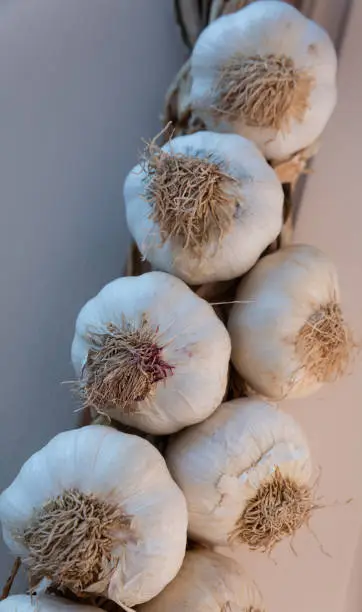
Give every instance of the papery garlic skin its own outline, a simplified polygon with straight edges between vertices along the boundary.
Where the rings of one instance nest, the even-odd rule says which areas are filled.
[[[214,411],[222,400],[227,384],[228,366],[231,348],[229,335],[210,305],[191,291],[181,280],[162,272],[151,272],[138,277],[124,277],[111,282],[83,307],[77,318],[75,334],[72,346],[72,360],[77,376],[81,377],[88,353],[91,348],[90,333],[106,331],[108,323],[122,325],[122,320],[133,321],[136,326],[141,324],[142,317],[146,317],[150,325],[157,333],[158,342],[162,349],[162,359],[172,367],[172,372],[164,379],[155,384],[150,394],[145,399],[125,408],[115,407],[107,412],[111,417],[148,433],[169,434],[204,419]],[[107,406],[99,406],[101,410],[107,411]]]
[[[277,400],[300,397],[313,393],[323,384],[304,364],[303,357],[298,351],[298,336],[302,328],[311,321],[310,330],[314,329],[311,317],[326,305],[339,302],[339,288],[336,268],[329,258],[318,249],[308,245],[291,245],[261,259],[239,285],[228,323],[228,327],[232,342],[232,362],[239,373],[256,392],[270,399]]]
[[[301,14],[298,10],[286,3],[273,0],[261,0],[251,4],[235,13],[221,17],[213,22],[200,34],[193,51],[191,59],[192,88],[190,98],[192,107],[197,115],[205,122],[208,129],[223,132],[235,132],[255,142],[266,157],[273,160],[281,160],[313,143],[321,134],[335,106],[337,94],[336,85],[337,57],[331,40],[326,32],[318,25]],[[236,118],[215,111],[218,93],[217,86],[221,69],[233,58],[240,56],[249,58],[273,56],[291,58],[296,70],[304,71],[312,80],[310,92],[306,100],[307,108],[302,119],[291,118],[281,129],[251,125],[242,113]],[[256,98],[260,103],[260,95]]]
[[[283,476],[302,486],[309,482],[311,475],[311,464],[309,448],[304,435],[297,423],[288,415],[257,398],[242,398],[225,403],[206,421],[180,433],[170,442],[166,458],[167,463],[172,475],[184,493],[187,502],[189,515],[189,534],[192,539],[214,545],[228,545],[237,523],[245,508],[248,501],[254,497],[263,483],[272,477],[277,467]]]
[[[42,595],[43,596],[18,595],[14,595],[0,602],[0,612],[91,612],[100,611],[100,608],[94,606],[82,605],[67,601],[58,597]]]
[[[191,285],[208,282],[231,279],[242,275],[252,267],[266,247],[274,241],[280,232],[282,225],[283,191],[275,173],[252,142],[233,134],[218,134],[210,132],[200,132],[193,134],[174,138],[161,149],[176,155],[180,154],[197,157],[204,157],[209,155],[220,163],[221,168],[236,180],[230,188],[235,197],[234,212],[230,229],[219,236],[217,233],[211,241],[200,247],[198,252],[184,246],[178,237],[172,237],[162,242],[159,225],[151,219],[152,208],[145,198],[145,190],[147,186],[147,174],[144,166],[138,165],[127,176],[124,188],[125,206],[128,226],[142,255],[157,269],[174,274]]]
[[[264,608],[261,596],[255,584],[249,579],[240,565],[236,561],[209,550],[201,549],[187,552],[180,572],[159,596],[140,607],[140,612],[182,612],[196,610],[200,612],[218,612],[222,610],[235,612],[247,610],[253,610],[263,612]]]
[[[132,519],[130,533],[117,533],[114,537],[114,546],[112,556],[119,561],[107,578],[86,590],[105,596],[119,604],[131,607],[154,597],[175,577],[182,563],[186,546],[187,512],[183,495],[171,478],[162,455],[150,444],[137,436],[123,434],[109,427],[93,425],[59,434],[26,462],[13,482],[0,496],[0,516],[4,539],[13,554],[26,559],[29,553],[18,537],[31,522],[35,512],[50,500],[62,495],[65,491],[75,489],[120,507]]]

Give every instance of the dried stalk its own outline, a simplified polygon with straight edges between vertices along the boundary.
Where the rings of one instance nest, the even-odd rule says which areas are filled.
[[[2,590],[0,601],[4,600],[10,595],[13,584],[16,577],[21,566],[21,560],[18,556],[14,562],[11,572]]]

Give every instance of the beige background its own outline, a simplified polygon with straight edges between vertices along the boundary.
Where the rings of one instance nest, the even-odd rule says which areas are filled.
[[[0,114],[2,121],[0,144],[1,223],[0,228],[1,343],[0,364],[2,399],[0,489],[9,483],[25,458],[58,431],[73,425],[75,403],[61,382],[72,377],[68,351],[76,312],[85,300],[122,271],[127,243],[120,203],[123,177],[135,160],[141,137],[150,137],[157,129],[164,91],[174,71],[181,64],[184,53],[173,20],[171,0],[1,0],[0,5]],[[310,526],[321,544],[306,530],[295,538],[296,557],[285,543],[269,558],[244,551],[240,556],[263,590],[269,612],[362,612],[361,470],[362,466],[360,401],[362,388],[360,358],[351,376],[311,398],[284,406],[304,424],[314,453],[316,468],[321,467],[320,496],[327,507],[316,512]],[[361,56],[362,4],[356,1],[342,53],[340,73],[340,100],[306,189],[296,239],[313,243],[328,252],[338,265],[345,307],[359,341],[362,334],[362,292],[359,281],[362,258],[361,213],[359,198],[362,86]],[[341,0],[320,4],[319,17],[333,33],[338,31]],[[0,582],[4,581],[12,561],[3,546],[0,559]],[[322,554],[320,544],[332,556]]]

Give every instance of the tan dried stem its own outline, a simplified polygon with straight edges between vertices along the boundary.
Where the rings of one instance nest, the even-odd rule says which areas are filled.
[[[330,302],[314,313],[302,327],[298,335],[296,346],[297,353],[307,372],[319,382],[332,382],[342,376],[345,372],[349,363],[353,344],[350,331],[345,322],[339,304],[335,302]]]
[[[229,230],[232,224],[237,199],[233,192],[237,181],[223,170],[221,164],[209,154],[189,155],[164,151],[153,140],[148,146],[144,156],[143,165],[146,175],[145,199],[151,206],[150,218],[159,226],[162,244],[171,238],[178,238],[183,247],[198,250],[213,238],[221,239]]]
[[[297,181],[302,174],[308,174],[312,173],[312,168],[307,166],[311,159],[318,151],[320,142],[316,140],[314,143],[298,152],[287,159],[282,161],[271,161],[271,164],[277,175],[281,183],[290,183],[292,188],[296,185]]]
[[[284,55],[277,56],[273,55],[244,57],[240,55],[235,55],[220,69],[220,73],[216,88],[216,97],[214,108],[216,115],[226,115],[232,120],[236,120],[242,117],[247,125],[279,130],[288,131],[291,119],[302,122],[309,105],[310,94],[315,80],[306,70],[296,68],[293,59]]]
[[[5,600],[10,594],[13,586],[14,581],[18,573],[21,566],[21,558],[17,557],[14,562],[9,577],[8,577],[4,586],[1,593],[0,600],[1,601]]]
[[[212,0],[209,15],[209,23],[220,17],[222,15],[226,15],[231,14],[243,8],[249,4],[250,4],[254,1],[252,0]]]
[[[131,517],[127,515],[117,506],[88,494],[83,493],[76,489],[66,490],[59,496],[50,500],[34,514],[33,519],[23,532],[15,537],[30,551],[26,562],[30,571],[31,578],[37,582],[44,578],[51,580],[56,587],[65,587],[77,593],[85,590],[93,584],[110,576],[116,563],[112,556],[115,543],[115,534],[119,535],[117,545],[122,531],[124,539],[131,534]]]
[[[130,410],[136,402],[142,401],[152,393],[155,384],[173,373],[174,368],[162,359],[162,352],[164,347],[159,345],[158,331],[150,326],[144,316],[139,326],[124,320],[121,327],[109,322],[106,333],[93,333],[88,337],[93,347],[89,350],[86,363],[82,373],[81,386],[85,408],[92,408],[100,412],[115,408],[126,410]]]
[[[292,536],[301,527],[308,522],[314,507],[312,489],[306,485],[299,485],[291,479],[283,476],[278,468],[276,468],[273,477],[262,484],[254,497],[248,501],[243,512],[230,536],[231,541],[235,540],[246,544],[252,549],[259,549],[269,552],[282,538]]]

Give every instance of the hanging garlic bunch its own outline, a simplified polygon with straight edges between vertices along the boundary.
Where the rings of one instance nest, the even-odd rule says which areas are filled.
[[[258,393],[275,400],[306,395],[316,391],[323,383],[333,381],[344,373],[348,364],[352,345],[350,333],[345,323],[340,305],[337,272],[331,261],[317,248],[305,245],[294,245],[286,248],[261,259],[240,284],[229,320],[229,331],[232,342],[232,359],[234,366],[249,386]]]
[[[126,212],[128,225],[141,253],[155,268],[175,274],[190,284],[232,279],[248,271],[268,245],[274,241],[280,232],[282,225],[283,191],[275,173],[267,163],[253,143],[236,135],[199,132],[194,134],[173,139],[161,148],[154,143],[149,146],[145,161],[134,168],[127,177],[124,190]]]
[[[43,596],[18,595],[14,595],[0,602],[0,612],[97,612],[95,611],[101,612],[101,610],[93,606],[85,606],[70,602],[58,597],[42,595]]]
[[[106,285],[99,294],[85,305],[78,316],[72,348],[72,360],[77,374],[80,378],[85,405],[108,414],[123,423],[153,434],[168,434],[179,430],[186,426],[203,420],[215,410],[223,398],[227,383],[228,365],[231,349],[228,333],[209,304],[194,294],[181,280],[162,272],[150,272],[137,277],[120,278]]]
[[[262,612],[264,608],[261,596],[256,586],[246,575],[238,563],[231,559],[208,550],[194,550],[187,552],[181,570],[177,576],[158,597],[140,607],[138,612],[184,612],[188,611],[207,612]]]
[[[306,440],[298,425],[291,417],[258,399],[241,398],[225,403],[207,420],[179,434],[170,442],[166,459],[172,475],[185,494],[189,515],[189,533],[192,539],[214,545],[245,544],[252,549],[270,550],[281,539],[292,535],[309,519],[313,506],[313,498],[310,486],[311,470],[310,454]]]
[[[45,578],[59,588],[67,588],[77,594],[90,593],[105,596],[121,606],[131,607],[144,602],[157,595],[176,575],[183,561],[186,545],[187,513],[184,497],[171,478],[161,455],[151,444],[139,437],[123,434],[111,428],[94,425],[59,434],[25,463],[15,480],[0,496],[0,517],[5,542],[14,554],[22,557],[29,570],[31,582],[35,585]]]
[[[208,129],[224,132],[235,132],[255,142],[268,159],[280,160],[312,144],[321,134],[334,108],[336,100],[336,55],[332,42],[324,30],[287,3],[273,0],[263,0],[253,3],[235,13],[221,17],[209,25],[198,38],[191,57],[191,73],[192,83],[190,102],[194,112],[204,121]]]

